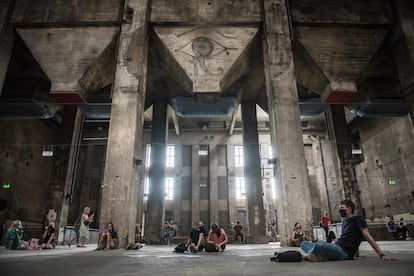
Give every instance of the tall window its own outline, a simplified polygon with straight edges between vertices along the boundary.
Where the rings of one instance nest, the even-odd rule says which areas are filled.
[[[170,177],[167,177],[165,183],[165,199],[170,200],[174,199],[173,198],[174,186],[174,179]]]
[[[149,192],[149,177],[145,177],[144,190],[144,197],[146,197],[147,199]]]
[[[244,166],[244,157],[243,146],[241,145],[235,145],[235,166]]]
[[[236,177],[236,198],[240,199],[245,198],[246,191],[245,186],[245,184],[244,177]]]
[[[167,146],[166,159],[166,166],[168,167],[172,167],[174,166],[175,154],[175,145],[169,145]],[[148,168],[151,164],[150,165],[151,159],[151,144],[148,144],[147,147],[147,149],[146,164]]]
[[[167,155],[166,166],[168,167],[172,167],[174,166],[175,154],[175,146],[173,145],[168,145],[167,148]]]

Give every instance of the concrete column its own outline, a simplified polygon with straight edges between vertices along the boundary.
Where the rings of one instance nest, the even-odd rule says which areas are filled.
[[[218,163],[217,156],[218,154],[217,149],[217,145],[215,144],[210,144],[209,149],[209,178],[210,186],[209,190],[210,206],[210,223],[217,222],[218,222],[218,211],[219,207],[218,200]]]
[[[312,213],[310,193],[300,117],[291,43],[291,37],[289,25],[289,19],[285,0],[263,0],[264,26],[265,37],[264,44],[264,59],[266,91],[268,101],[271,138],[274,152],[273,156],[278,160],[275,166],[275,173],[277,212],[279,233],[282,245],[287,246],[289,239],[289,235],[296,221],[300,221],[304,227],[306,231],[311,231]]]
[[[339,203],[344,197],[343,189],[338,162],[339,161],[336,152],[336,148],[332,147],[332,143],[329,139],[328,141],[323,140],[321,143],[325,180],[330,204],[329,209],[331,210],[330,217],[332,221],[340,221],[341,218],[338,211]]]
[[[168,108],[167,102],[154,102],[153,107],[153,112],[151,138],[151,158],[149,172],[149,191],[146,214],[145,231],[146,242],[151,243],[159,243],[164,219],[165,178],[167,141],[167,106]]]
[[[266,225],[264,213],[263,196],[261,177],[261,169],[259,143],[258,134],[256,108],[256,101],[242,101],[241,105],[243,129],[244,170],[245,174],[246,195],[249,226],[249,236],[247,239],[249,243],[269,242],[266,236]]]
[[[410,114],[412,124],[414,124],[414,74],[412,73],[414,70],[414,19],[413,14],[414,6],[414,2],[410,0],[397,0],[393,2],[397,16],[396,24],[395,24],[390,37],[391,46],[397,68],[402,89],[408,103],[411,105]]]
[[[329,196],[327,190],[326,179],[323,162],[323,157],[320,138],[312,136],[311,138],[312,142],[312,149],[315,171],[316,179],[316,183],[318,188],[320,208],[321,212],[321,217],[326,210],[330,215],[331,213],[329,201]],[[314,222],[317,223],[317,221]]]
[[[137,205],[137,185],[140,185],[138,171],[135,160],[143,160],[141,146],[143,135],[144,109],[146,86],[148,39],[147,27],[149,4],[149,0],[126,0],[125,5],[128,9],[128,17],[123,21],[119,41],[112,102],[111,119],[109,129],[101,207],[101,227],[107,221],[112,221],[117,228],[118,236],[121,240],[120,246],[124,247],[126,242],[133,243],[135,238],[135,232]]]
[[[9,0],[4,1],[0,2],[0,58],[0,94],[1,96],[3,86],[7,71],[12,51],[14,44],[14,36],[12,27],[8,24],[15,5],[15,1]]]
[[[356,205],[356,209],[361,208],[358,184],[355,175],[355,169],[352,160],[352,145],[350,136],[348,130],[345,115],[345,111],[343,105],[330,105],[327,114],[327,124],[331,139],[336,147],[339,160],[338,169],[339,169],[344,191],[345,198],[353,201]]]
[[[67,164],[67,168],[64,187],[63,192],[63,196],[57,224],[56,224],[58,231],[58,243],[61,244],[64,242],[64,229],[68,222],[69,211],[69,207],[73,197],[74,186],[76,165],[78,161],[78,157],[80,144],[82,125],[83,118],[82,113],[78,108],[74,122],[70,149]]]
[[[192,183],[191,209],[191,222],[193,223],[197,222],[200,218],[200,163],[199,154],[198,154],[200,149],[199,145],[193,145],[192,148],[192,165],[191,169]]]

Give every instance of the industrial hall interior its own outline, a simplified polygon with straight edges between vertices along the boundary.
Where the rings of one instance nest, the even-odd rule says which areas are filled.
[[[177,226],[177,236],[186,236],[199,220],[207,226],[215,222],[230,234],[237,221],[242,225],[246,244],[264,244],[275,238],[283,246],[287,246],[295,222],[300,222],[307,235],[313,236],[325,211],[333,224],[342,222],[337,208],[344,198],[356,203],[356,213],[364,217],[377,241],[390,239],[385,227],[387,216],[404,219],[411,228],[414,216],[414,2],[410,0],[337,0],[81,0],[0,0],[0,221],[3,236],[12,221],[20,219],[28,235],[40,236],[49,219],[55,223],[58,245],[67,242],[67,233],[87,205],[95,215],[90,229],[103,229],[110,221],[117,228],[120,248],[139,242],[158,245],[165,221],[173,219]]]

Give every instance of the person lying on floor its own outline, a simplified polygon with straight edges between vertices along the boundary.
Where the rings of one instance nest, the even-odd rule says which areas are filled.
[[[356,254],[363,237],[364,237],[379,256],[381,260],[388,261],[393,260],[395,258],[385,255],[371,235],[364,219],[360,216],[354,215],[355,205],[351,200],[344,200],[340,202],[339,211],[344,220],[342,226],[342,233],[339,239],[334,243],[329,243],[325,241],[318,241],[314,243],[307,241],[303,241],[300,246],[304,252],[309,254],[305,258],[305,260],[312,261],[345,260],[352,260]]]

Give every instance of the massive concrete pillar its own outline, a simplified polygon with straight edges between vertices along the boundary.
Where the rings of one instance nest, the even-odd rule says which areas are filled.
[[[330,215],[331,213],[329,201],[329,195],[327,189],[327,185],[324,167],[323,160],[323,156],[321,142],[319,137],[315,136],[310,136],[312,143],[312,152],[314,163],[315,172],[316,178],[316,182],[318,190],[319,205],[321,214],[313,214],[314,216],[319,215],[320,218],[326,210]]]
[[[210,223],[214,222],[218,223],[219,214],[218,193],[218,152],[217,145],[215,144],[210,144],[209,147],[209,170],[208,174],[209,180],[209,188],[210,210]]]
[[[353,201],[356,205],[357,210],[361,207],[357,180],[355,176],[355,169],[352,160],[352,145],[346,122],[344,106],[342,105],[336,105],[334,104],[329,106],[327,113],[327,124],[331,140],[333,141],[333,145],[336,146],[337,154],[340,163],[336,165],[340,171],[341,178],[343,186],[345,198]]]
[[[256,101],[245,101],[241,103],[243,130],[244,167],[248,215],[249,227],[249,235],[247,239],[249,243],[269,242],[266,236],[266,225],[264,213],[263,196],[261,176],[261,168],[259,142],[258,135],[256,109]]]
[[[268,101],[271,138],[274,153],[273,155],[277,160],[275,167],[275,174],[278,226],[281,243],[284,247],[288,244],[289,236],[295,222],[300,221],[307,231],[311,231],[312,213],[309,184],[304,149],[297,93],[291,44],[291,37],[289,25],[289,19],[285,0],[272,1],[268,0],[263,0],[264,30],[265,34],[264,45],[264,61],[266,92]]]
[[[166,157],[167,137],[167,106],[168,108],[167,102],[160,101],[160,102],[153,102],[153,112],[151,138],[151,156],[149,172],[149,191],[147,205],[145,228],[146,243],[159,243],[164,219],[165,178]]]
[[[402,87],[402,91],[411,106],[410,113],[412,122],[414,125],[414,74],[412,73],[414,70],[414,17],[413,19],[414,2],[410,0],[397,0],[393,2],[397,15],[396,23],[391,33],[390,40],[397,68],[399,75],[400,83]]]
[[[78,157],[80,144],[82,125],[83,118],[81,113],[78,108],[76,114],[74,121],[71,141],[71,145],[67,162],[67,167],[65,181],[64,180],[63,196],[61,199],[61,208],[59,213],[58,222],[56,225],[58,228],[58,243],[61,244],[64,242],[64,229],[68,222],[69,211],[69,207],[72,201],[73,197],[76,165],[78,161]],[[63,167],[60,162],[59,167]]]
[[[8,24],[12,13],[15,1],[8,0],[0,2],[0,42],[1,40],[0,47],[0,96],[1,94],[3,85],[6,75],[11,55],[14,44],[14,36],[13,32],[12,27]]]
[[[113,87],[113,97],[107,147],[106,159],[101,204],[101,226],[108,221],[112,221],[117,229],[119,238],[123,241],[134,242],[135,234],[137,199],[138,172],[136,160],[143,160],[141,148],[143,126],[146,85],[148,39],[147,30],[149,0],[127,0],[124,7],[128,7],[128,18],[124,20],[120,34],[115,79]],[[125,242],[121,242],[120,246],[125,246]]]
[[[192,148],[192,152],[191,175],[192,179],[191,204],[191,223],[196,223],[200,218],[200,163],[199,154],[200,146],[198,145],[193,145]]]

